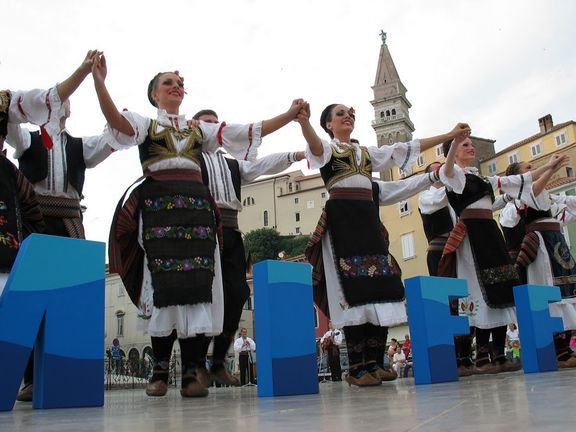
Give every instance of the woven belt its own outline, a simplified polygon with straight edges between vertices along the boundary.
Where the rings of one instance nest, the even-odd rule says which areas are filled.
[[[238,211],[230,209],[220,208],[221,215],[223,227],[235,229],[239,229],[238,218]]]

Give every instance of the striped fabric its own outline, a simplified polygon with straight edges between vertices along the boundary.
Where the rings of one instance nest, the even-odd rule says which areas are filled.
[[[456,252],[466,237],[467,233],[467,228],[465,224],[461,219],[455,225],[448,238],[444,247],[442,258],[441,258],[438,270],[438,276],[447,277],[457,277],[456,268]]]
[[[304,253],[308,261],[312,266],[312,275],[314,299],[316,306],[327,316],[329,316],[328,305],[328,298],[325,284],[323,259],[322,254],[322,245],[321,243],[323,235],[327,232],[327,215],[325,210],[323,210],[315,230],[311,235],[305,249]]]
[[[521,268],[526,268],[536,259],[538,252],[540,241],[538,235],[534,232],[528,232],[525,236],[522,242],[516,261],[516,267]]]
[[[69,237],[84,239],[85,235],[84,228],[82,224],[82,214],[79,199],[75,199],[42,195],[37,195],[40,206],[44,217],[50,217],[62,219],[66,228]]]
[[[38,197],[35,193],[32,185],[21,172],[14,165],[14,169],[16,178],[17,196],[20,201],[20,205],[23,233],[24,238],[35,231],[40,233],[44,231],[45,225],[41,208],[38,201]]]

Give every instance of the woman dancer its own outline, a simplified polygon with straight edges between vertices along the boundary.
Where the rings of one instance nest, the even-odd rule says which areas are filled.
[[[107,71],[105,59],[102,55],[93,66],[94,81],[101,108],[108,122],[112,146],[118,149],[139,145],[140,158],[146,179],[133,190],[126,201],[119,203],[112,227],[110,241],[110,268],[120,274],[133,302],[139,307],[141,316],[147,320],[155,362],[153,374],[145,392],[151,396],[163,396],[167,390],[169,360],[175,338],[179,339],[183,370],[181,396],[186,397],[206,396],[209,392],[197,378],[196,371],[201,364],[203,335],[219,335],[222,330],[223,311],[222,282],[218,244],[217,209],[207,188],[203,185],[200,172],[201,151],[214,151],[221,145],[232,155],[241,159],[253,157],[262,137],[285,125],[296,117],[302,100],[295,100],[287,112],[269,120],[247,125],[234,125],[203,123],[189,127],[185,118],[179,111],[185,92],[182,77],[176,72],[160,72],[149,82],[148,99],[158,110],[157,119],[149,119],[132,112],[119,113],[104,84]]]
[[[372,194],[372,170],[379,171],[389,168],[394,163],[403,169],[409,167],[421,151],[470,131],[466,124],[459,124],[450,132],[441,136],[386,146],[364,148],[351,138],[355,122],[354,110],[342,104],[332,104],[325,108],[320,119],[320,124],[330,137],[330,141],[320,140],[309,122],[309,108],[306,104],[298,117],[307,144],[306,156],[312,168],[319,168],[330,197],[315,233],[311,237],[305,254],[313,266],[313,277],[316,303],[324,311],[328,313],[334,325],[344,330],[349,355],[350,369],[346,379],[348,383],[360,386],[377,385],[384,379],[389,379],[389,374],[378,365],[378,357],[384,353],[388,326],[407,321],[406,312],[403,302],[404,290],[398,268],[389,255],[387,239],[379,221]]]
[[[550,194],[543,189],[554,171],[549,169],[536,183],[540,183],[540,187],[537,192],[538,208],[517,201],[509,203],[500,216],[501,224],[513,229],[518,227],[523,230],[523,237],[520,243],[516,263],[520,273],[525,275],[527,284],[542,285],[554,285],[560,287],[562,300],[550,304],[550,312],[552,316],[562,317],[564,325],[564,332],[554,333],[554,339],[555,347],[559,368],[576,367],[576,359],[569,346],[569,342],[572,330],[576,329],[576,264],[561,230],[562,223],[566,218],[555,219],[550,210],[553,204],[561,204],[572,210],[576,207],[574,197],[564,197],[554,194]],[[531,169],[531,165],[527,162],[513,163],[506,170],[506,174],[523,174]]]
[[[493,218],[494,189],[498,188],[508,194],[524,201],[533,200],[532,181],[548,169],[561,162],[554,157],[546,167],[522,175],[498,177],[481,177],[477,169],[471,166],[475,158],[475,148],[470,139],[466,138],[444,143],[444,154],[448,157],[445,166],[440,173],[441,181],[445,184],[449,202],[459,219],[452,231],[444,250],[439,269],[439,276],[463,278],[467,280],[469,296],[459,300],[458,311],[469,318],[470,325],[476,328],[476,367],[471,371],[471,338],[457,338],[456,347],[460,375],[494,373],[515,370],[521,366],[506,361],[504,350],[507,324],[516,320],[512,287],[519,284],[518,274],[508,254],[502,234]],[[488,345],[492,337],[492,351]]]

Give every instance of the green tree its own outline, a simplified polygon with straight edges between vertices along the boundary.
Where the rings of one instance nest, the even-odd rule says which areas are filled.
[[[278,254],[281,250],[281,237],[277,230],[268,228],[261,228],[249,232],[245,235],[244,240],[246,255],[251,257],[253,263],[268,259],[274,260],[278,259]]]
[[[288,236],[282,237],[281,242],[281,250],[284,251],[287,257],[292,257],[303,254],[306,246],[308,242],[309,237],[304,235],[298,235],[296,236]]]

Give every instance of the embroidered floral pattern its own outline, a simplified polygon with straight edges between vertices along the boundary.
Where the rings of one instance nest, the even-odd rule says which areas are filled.
[[[202,256],[198,257],[184,259],[166,258],[157,258],[150,261],[149,266],[151,273],[158,273],[164,271],[169,271],[184,272],[202,269],[214,271],[214,259],[211,257],[205,257]]]
[[[341,276],[345,278],[366,277],[373,277],[387,275],[391,274],[390,268],[387,255],[367,255],[365,256],[355,256],[338,259],[341,272]]]
[[[147,199],[144,200],[144,207],[146,211],[154,211],[165,210],[182,209],[205,210],[213,210],[210,201],[206,199],[197,197],[191,197],[180,195],[175,195],[173,196],[166,196]]]
[[[18,249],[19,247],[19,242],[17,239],[17,237],[12,234],[8,232],[4,233],[0,231],[0,244],[12,249]]]
[[[485,284],[493,284],[508,281],[515,280],[519,278],[518,274],[514,266],[510,264],[506,264],[508,265],[499,266],[480,270],[481,281]]]
[[[468,297],[469,298],[464,298],[459,300],[459,315],[476,316],[477,314],[477,305],[472,299]]]
[[[208,226],[203,226],[189,227],[177,226],[173,227],[169,226],[164,227],[153,227],[145,229],[144,234],[144,240],[158,239],[162,238],[184,240],[188,240],[197,239],[204,240],[208,239],[215,240],[214,229]]]

